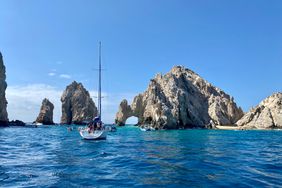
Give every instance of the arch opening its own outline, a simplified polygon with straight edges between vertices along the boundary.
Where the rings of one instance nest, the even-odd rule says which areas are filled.
[[[137,125],[138,123],[138,117],[134,116],[132,116],[128,118],[127,119],[125,122],[126,125]]]

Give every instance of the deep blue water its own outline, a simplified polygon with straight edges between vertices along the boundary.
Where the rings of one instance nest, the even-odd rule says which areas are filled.
[[[0,187],[134,187],[236,187],[282,187],[282,131],[234,131],[212,130],[186,130],[143,132],[135,127],[128,127],[118,128],[117,132],[108,134],[108,140],[98,141],[86,141],[81,139],[77,131],[68,132],[65,126],[48,128],[0,128]]]

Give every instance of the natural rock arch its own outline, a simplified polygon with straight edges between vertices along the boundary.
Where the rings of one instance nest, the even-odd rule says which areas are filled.
[[[137,116],[139,125],[149,124],[153,127],[160,129],[171,129],[195,127],[207,127],[211,124],[222,125],[226,125],[235,124],[243,115],[242,109],[237,106],[233,98],[218,88],[212,85],[208,82],[192,71],[181,66],[175,66],[170,72],[164,75],[158,74],[155,78],[151,80],[147,90],[143,93],[136,96],[130,106],[126,100],[123,100],[120,104],[118,113],[116,115],[116,125],[124,125],[127,118],[131,116]]]
[[[129,104],[128,106],[128,102],[125,98],[120,104],[119,110],[116,116],[115,123],[120,126],[124,126],[126,122],[127,119],[131,117],[133,117],[133,116],[138,118],[138,123],[136,124],[139,124],[141,120],[140,119],[140,113],[139,115],[135,109],[133,109]]]

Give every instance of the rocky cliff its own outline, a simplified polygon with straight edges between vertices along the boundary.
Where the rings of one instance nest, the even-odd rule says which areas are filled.
[[[41,109],[40,107],[40,112],[35,122],[37,123],[41,123],[45,125],[50,125],[54,124],[53,119],[53,114],[54,106],[49,100],[45,98],[42,102]]]
[[[277,129],[277,128],[281,129],[282,127],[282,93],[275,93],[264,100],[257,106],[244,115],[236,124],[241,128],[244,129]]]
[[[7,87],[6,79],[6,75],[5,72],[6,72],[1,52],[0,53],[0,125],[4,126],[8,125],[8,121],[7,106],[7,101],[5,96],[5,92]]]
[[[97,117],[97,109],[93,101],[90,97],[89,92],[85,89],[81,83],[74,82],[68,86],[67,87],[63,94],[61,98],[62,106],[62,112],[61,123],[64,124],[82,124],[83,122],[92,120],[96,115]]]
[[[214,125],[228,125],[233,124],[239,120],[243,115],[241,108],[238,108],[233,98],[218,88],[213,86],[194,72],[181,66],[176,66],[168,73],[164,75],[159,74],[153,79],[151,79],[148,89],[142,94],[137,95],[130,106],[126,100],[121,101],[118,112],[116,115],[116,123],[119,125],[124,125],[127,118],[133,116],[137,116],[139,125],[149,124],[154,127],[160,129],[172,129],[198,127],[208,127]]]

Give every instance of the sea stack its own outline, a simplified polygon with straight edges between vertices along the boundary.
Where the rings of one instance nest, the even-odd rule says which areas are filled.
[[[40,112],[35,122],[37,123],[41,123],[45,125],[52,125],[54,124],[53,119],[53,114],[54,106],[49,100],[45,98],[42,102],[42,103],[41,107]]]
[[[159,74],[153,79],[151,79],[148,89],[143,93],[136,96],[130,106],[126,100],[122,101],[119,107],[119,110],[116,116],[116,123],[119,125],[124,125],[127,118],[134,116],[138,118],[139,125],[144,125],[148,124],[155,128],[160,129],[194,128],[195,127],[203,128],[212,127],[215,125],[230,125],[234,124],[244,115],[242,109],[237,106],[233,98],[220,89],[212,85],[197,74],[192,71],[181,66],[174,66],[170,72],[164,75]]]
[[[97,116],[97,108],[94,103],[90,96],[89,92],[85,89],[81,83],[78,83],[75,81],[68,86],[66,88],[61,98],[62,106],[62,111],[61,124],[84,124],[85,122],[93,120],[94,117]]]
[[[0,53],[0,126],[7,126],[9,121],[8,119],[7,108],[7,101],[5,96],[5,92],[7,87],[6,78],[6,70],[3,62],[3,58],[1,52]]]
[[[279,93],[275,93],[264,100],[257,106],[253,108],[240,119],[236,124],[242,129],[282,129],[282,94],[281,92]]]

